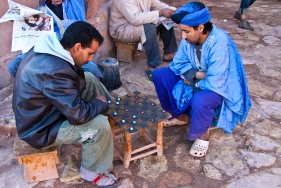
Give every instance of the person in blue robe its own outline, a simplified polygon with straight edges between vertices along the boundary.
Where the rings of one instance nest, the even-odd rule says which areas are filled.
[[[244,122],[251,106],[251,103],[245,74],[241,57],[237,48],[233,41],[227,33],[210,22],[211,16],[206,6],[200,2],[191,2],[179,8],[171,18],[173,21],[179,24],[179,27],[182,32],[182,39],[178,50],[173,60],[168,67],[164,67],[156,69],[153,74],[153,80],[158,97],[163,109],[167,111],[171,114],[171,118],[164,121],[164,126],[184,125],[188,124],[191,117],[190,129],[188,139],[195,141],[190,150],[190,154],[197,157],[201,157],[206,155],[209,145],[209,130],[210,126],[215,126],[224,130],[227,135],[231,133],[239,121]]]
[[[84,0],[64,0],[58,1],[50,0],[46,0],[46,2],[39,6],[38,9],[39,10],[53,17],[54,23],[54,32],[56,32],[58,39],[62,38],[64,32],[68,26],[72,23],[76,21],[86,21],[86,15],[84,3]],[[18,67],[20,64],[25,55],[25,53],[19,55],[14,59],[7,64],[7,69],[9,72],[11,76],[15,78]],[[95,62],[91,61],[81,67],[86,72],[90,72],[100,80],[104,79],[103,78],[103,75],[97,66]]]

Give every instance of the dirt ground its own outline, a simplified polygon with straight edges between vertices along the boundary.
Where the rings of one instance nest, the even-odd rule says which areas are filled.
[[[255,32],[247,32],[238,28],[238,21],[233,18],[233,14],[239,7],[239,0],[231,1],[221,1],[217,0],[209,1],[204,0],[203,3],[208,6],[212,16],[212,22],[223,29],[227,31],[234,40],[238,47],[245,63],[244,67],[246,72],[249,84],[249,90],[251,94],[251,100],[255,103],[261,99],[264,100],[280,102],[280,86],[281,80],[280,75],[281,65],[280,61],[275,61],[276,55],[280,57],[280,43],[269,49],[260,50],[259,46],[268,46],[267,39],[273,39],[267,36],[275,36],[276,40],[281,37],[281,33],[274,28],[281,28],[281,9],[275,10],[270,12],[270,7],[280,7],[280,1],[277,0],[257,1],[249,11],[249,16],[250,22],[255,29]],[[203,166],[209,163],[206,159],[198,160],[201,164],[196,168],[182,168],[174,161],[179,145],[186,145],[187,152],[193,143],[187,140],[188,127],[165,128],[164,135],[164,142],[167,143],[164,149],[164,154],[167,161],[168,171],[174,173],[178,172],[185,175],[177,180],[177,184],[169,182],[176,182],[167,177],[167,172],[160,173],[158,177],[151,179],[152,173],[146,177],[138,176],[140,168],[140,160],[136,160],[131,163],[129,169],[122,168],[122,161],[115,157],[114,164],[114,171],[128,183],[124,184],[119,187],[152,188],[156,187],[183,188],[205,188],[209,187],[213,188],[224,187],[237,179],[237,177],[224,174],[220,180],[212,178],[206,177]],[[120,62],[122,83],[123,83],[124,92],[129,92],[134,91],[136,87],[153,99],[157,99],[152,85],[138,86],[133,85],[129,80],[129,75],[133,73],[139,78],[146,79],[143,70],[146,62],[144,51],[138,53],[134,58],[135,62],[130,64]],[[60,151],[60,163],[58,166],[59,175],[61,175],[67,162],[66,157],[70,156],[75,165],[79,167],[81,160],[81,150],[79,145],[64,145]],[[45,181],[23,187],[29,187],[40,188],[44,187],[67,188],[80,188],[96,187],[89,183],[79,180],[66,183],[61,182],[59,179],[53,180]],[[14,128],[8,133],[2,131],[0,135],[0,142],[1,158],[10,158],[14,155],[12,149],[15,136]],[[238,143],[244,143],[235,149],[246,148],[244,138],[241,136],[246,129],[252,126],[251,122],[247,122],[244,126],[240,125],[234,130],[233,135],[234,141]],[[20,170],[17,160],[2,160],[2,164],[0,167],[0,174],[3,174],[10,169],[19,169],[18,176],[23,174],[21,166]],[[189,2],[182,0],[163,0],[168,4],[178,7]],[[12,90],[8,88],[0,93],[1,102],[12,94]],[[279,112],[279,116],[270,115],[270,120],[278,124],[281,120]],[[218,129],[210,132],[218,137],[224,137],[223,131]],[[5,114],[11,110],[11,104],[4,109],[0,108],[0,114]],[[151,164],[156,164],[162,159],[152,155],[151,160]],[[281,159],[279,157],[271,168],[280,168]],[[0,185],[10,188],[14,187],[12,182],[6,181]],[[177,26],[175,26],[176,36],[179,42],[181,37],[181,33]],[[249,168],[249,174],[257,172],[256,168]],[[133,143],[142,144],[143,140],[137,139]],[[155,135],[155,129],[151,128],[150,132]],[[113,97],[117,97],[118,93],[112,92]],[[161,40],[159,48],[163,47]],[[256,122],[251,117],[249,121]],[[196,162],[197,159],[189,157]],[[7,125],[9,122],[9,118],[7,118]],[[265,23],[267,27],[261,25]],[[164,63],[162,66],[169,65]]]

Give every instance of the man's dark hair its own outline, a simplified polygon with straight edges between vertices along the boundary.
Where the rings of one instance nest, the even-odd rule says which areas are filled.
[[[210,32],[212,30],[213,26],[211,22],[208,22],[202,25],[204,25],[203,33],[202,31],[203,34],[207,34],[207,32]],[[191,26],[195,29],[193,30],[198,30],[198,27],[200,26]]]
[[[86,22],[82,21],[77,21],[73,23],[64,31],[63,37],[60,42],[63,47],[68,49],[73,47],[76,43],[81,43],[81,46],[84,48],[90,48],[93,40],[97,41],[99,44],[100,45],[102,44],[104,39],[103,38],[99,31],[95,29],[92,25]]]

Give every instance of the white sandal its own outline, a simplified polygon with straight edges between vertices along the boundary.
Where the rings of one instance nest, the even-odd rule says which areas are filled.
[[[206,155],[209,145],[209,141],[207,141],[200,139],[196,139],[191,148],[189,153],[193,156],[198,157],[202,157]]]
[[[164,120],[163,125],[163,127],[169,127],[177,125],[186,125],[190,122],[189,121],[185,122],[187,121],[181,121],[176,118],[172,118],[174,119],[168,120],[169,119]]]

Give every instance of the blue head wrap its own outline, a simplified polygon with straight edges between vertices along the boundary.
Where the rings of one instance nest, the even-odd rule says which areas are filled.
[[[201,24],[204,24],[210,21],[211,20],[211,16],[207,7],[205,7],[203,3],[199,2],[190,2],[182,7],[178,8],[176,12],[174,14],[176,18],[176,15],[182,15],[181,18],[180,22],[179,19],[177,23],[183,24],[189,26],[197,26]],[[173,21],[173,17],[172,15],[172,19]]]

